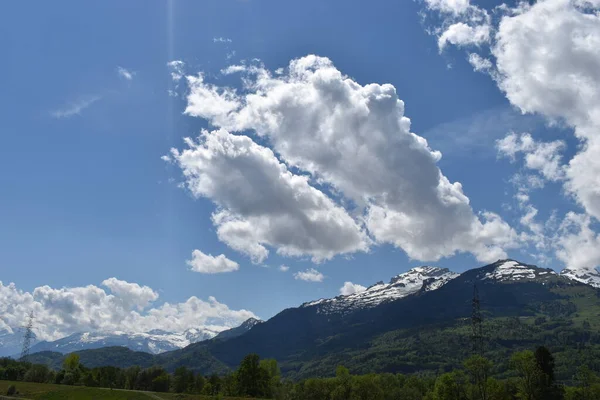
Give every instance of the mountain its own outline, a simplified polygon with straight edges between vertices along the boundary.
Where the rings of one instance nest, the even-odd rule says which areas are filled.
[[[595,268],[566,268],[561,271],[561,275],[573,280],[575,280],[592,286],[600,289],[600,272]]]
[[[337,365],[344,365],[355,373],[381,372],[406,373],[447,370],[457,367],[472,353],[471,324],[474,293],[479,294],[486,355],[495,365],[495,374],[501,375],[508,370],[508,361],[512,352],[541,345],[547,345],[556,357],[558,379],[571,379],[578,365],[596,363],[600,355],[600,290],[573,277],[513,260],[500,260],[494,263],[459,274],[432,267],[420,267],[394,277],[388,284],[378,283],[360,293],[306,303],[298,307],[286,309],[265,322],[247,321],[243,324],[251,327],[243,333],[241,329],[219,335],[213,339],[193,343],[184,348],[147,356],[152,358],[142,362],[163,366],[171,371],[182,365],[203,373],[222,372],[235,367],[248,353],[257,353],[263,358],[277,358],[283,374],[292,379],[332,375]],[[84,363],[84,356],[96,365],[99,361],[119,366],[131,365],[131,350],[120,348],[79,351]]]
[[[278,359],[284,374],[292,378],[331,375],[339,363],[358,373],[436,371],[457,366],[472,350],[470,320],[473,304],[474,286],[478,288],[486,338],[487,355],[497,363],[499,370],[506,370],[510,352],[542,344],[550,346],[567,369],[559,373],[571,376],[577,363],[588,357],[600,357],[600,335],[596,333],[600,326],[600,291],[591,286],[550,270],[512,260],[500,260],[495,263],[467,271],[457,276],[448,271],[432,269],[413,270],[392,279],[389,284],[378,283],[362,293],[305,303],[299,307],[284,310],[269,320],[254,327],[246,333],[224,342],[210,341],[193,344],[183,349],[159,355],[172,360],[183,359],[201,349],[229,367],[235,368],[246,354],[256,352],[262,357]],[[588,346],[587,352],[572,353],[582,346]],[[428,275],[441,276],[447,278],[431,279]]]
[[[43,351],[51,351],[66,354],[74,351],[116,346],[126,347],[131,350],[144,352],[153,354],[157,354],[182,348],[190,344],[209,339],[215,337],[219,332],[207,329],[190,329],[180,333],[176,333],[160,330],[154,330],[144,333],[104,332],[88,332],[76,333],[61,339],[51,342],[43,341],[38,343],[31,347],[31,353]]]
[[[448,270],[447,268],[441,268],[425,266],[414,268],[406,272],[393,277],[388,284],[379,282],[369,287],[364,291],[347,295],[341,295],[331,299],[322,299],[315,301],[302,304],[301,308],[316,307],[320,313],[331,314],[335,313],[346,314],[361,309],[372,308],[383,303],[390,302],[407,296],[421,290],[428,291],[437,289],[456,277],[460,274]]]
[[[264,321],[254,318],[249,318],[240,325],[240,326],[223,331],[216,335],[214,339],[225,340],[230,339],[241,335],[245,333],[251,329],[255,326],[264,322]]]

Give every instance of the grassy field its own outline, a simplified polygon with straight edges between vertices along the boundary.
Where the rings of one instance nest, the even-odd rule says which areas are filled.
[[[160,400],[208,400],[213,399],[213,397],[183,394],[146,392],[121,390],[112,390],[101,388],[91,388],[79,386],[75,386],[19,382],[4,381],[0,380],[0,396],[5,395],[10,385],[15,385],[19,395],[15,397],[36,400],[104,400],[147,400],[151,399]],[[237,398],[226,397],[225,400],[236,400]]]

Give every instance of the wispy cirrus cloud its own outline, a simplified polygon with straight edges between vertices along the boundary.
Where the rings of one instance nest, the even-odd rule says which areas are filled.
[[[446,157],[454,155],[461,156],[467,153],[485,157],[495,157],[496,153],[494,145],[496,140],[503,138],[510,131],[531,131],[544,124],[543,118],[535,115],[524,115],[509,106],[500,106],[476,112],[472,115],[440,124],[424,132],[423,135],[432,146],[441,150]]]
[[[120,77],[129,81],[131,81],[134,77],[136,74],[136,72],[125,68],[120,66],[117,67],[117,72]]]
[[[82,111],[88,108],[98,101],[103,97],[98,95],[93,95],[80,98],[73,102],[67,104],[60,108],[50,112],[50,115],[54,118],[58,119],[69,118],[76,115],[80,115]]]
[[[223,37],[214,37],[213,40],[214,43],[232,43],[232,39]]]

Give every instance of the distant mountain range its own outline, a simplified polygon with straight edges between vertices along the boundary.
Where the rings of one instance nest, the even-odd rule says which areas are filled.
[[[152,330],[148,332],[136,333],[114,332],[82,332],[73,334],[55,341],[37,341],[30,349],[30,353],[45,352],[49,351],[64,354],[82,350],[86,350],[117,346],[127,348],[134,351],[156,354],[183,348],[191,344],[216,337],[223,338],[230,338],[242,334],[261,321],[254,318],[250,318],[239,326],[225,331],[217,331],[206,329],[190,329],[179,333],[160,330]],[[15,356],[19,354],[22,346],[22,334],[9,334],[5,331],[5,335],[0,334],[0,356]]]
[[[552,349],[560,366],[557,374],[565,379],[572,377],[577,365],[600,358],[600,292],[596,273],[569,271],[561,273],[512,260],[500,260],[495,263],[458,274],[436,267],[418,267],[392,278],[388,284],[380,282],[359,293],[305,303],[298,307],[286,309],[265,322],[249,320],[240,327],[221,333],[210,339],[195,342],[183,348],[154,355],[117,347],[78,351],[84,364],[90,366],[106,365],[127,366],[136,364],[142,366],[161,365],[171,370],[182,365],[206,374],[223,372],[238,365],[242,358],[249,353],[257,353],[262,357],[278,359],[284,374],[292,378],[332,375],[337,365],[345,365],[354,373],[437,371],[455,367],[472,352],[471,319],[475,286],[479,294],[485,334],[486,356],[491,358],[499,371],[508,370],[507,361],[511,352],[544,343]],[[59,367],[63,354],[46,352],[32,355],[32,359]]]

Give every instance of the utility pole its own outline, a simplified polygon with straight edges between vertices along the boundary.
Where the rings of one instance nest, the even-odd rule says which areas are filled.
[[[474,284],[473,289],[472,312],[471,322],[472,328],[472,337],[473,353],[479,355],[483,357],[484,350],[483,347],[483,333],[482,324],[483,320],[481,315],[479,293],[476,284]]]
[[[31,341],[34,335],[32,330],[33,326],[34,314],[32,310],[29,315],[28,323],[25,328],[25,332],[23,340],[23,344],[20,358],[19,361],[26,361],[29,355],[30,349]]]

